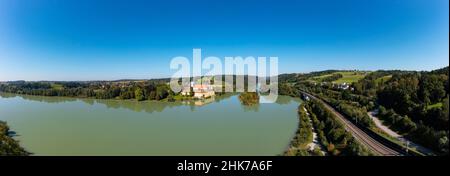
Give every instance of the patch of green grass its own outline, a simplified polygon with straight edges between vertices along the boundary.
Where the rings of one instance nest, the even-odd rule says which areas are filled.
[[[356,82],[365,77],[367,73],[363,72],[335,72],[343,75],[343,77],[333,82],[334,83],[339,83],[337,84],[346,83],[351,83]]]
[[[392,77],[392,75],[387,75],[376,79],[375,81],[377,84],[382,83],[389,81]]]
[[[334,74],[341,74],[343,77],[335,81],[332,82],[335,83],[339,84],[344,83],[351,83],[359,81],[359,80],[364,78],[366,76],[367,72],[353,71],[339,71],[341,72],[336,72],[329,74],[322,75],[313,77],[310,81],[317,82],[322,82],[322,81],[324,78],[332,76]]]
[[[318,82],[323,82],[323,79],[329,77],[333,75],[334,73],[330,74],[327,74],[313,77],[312,79],[311,77],[309,81]]]
[[[331,76],[336,73],[332,73],[332,74],[325,74],[325,75],[315,76],[314,79],[322,79]],[[336,72],[337,73],[337,72]]]
[[[187,97],[180,94],[176,95],[174,95],[173,98],[178,101],[181,100],[187,99],[191,97]]]
[[[442,102],[438,102],[440,103],[437,103],[430,105],[427,106],[427,109],[438,108],[443,106]]]
[[[60,84],[51,84],[52,89],[61,90],[63,89],[63,86]]]

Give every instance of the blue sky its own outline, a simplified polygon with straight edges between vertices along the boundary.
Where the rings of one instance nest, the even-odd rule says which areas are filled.
[[[315,71],[329,69],[354,69],[367,70],[388,69],[431,70],[449,65],[449,0],[350,0],[246,1],[183,1],[174,0],[148,1],[129,0],[125,1],[89,0],[0,0],[0,80],[106,80],[130,78],[149,78],[168,77],[175,72],[169,68],[170,60],[176,56],[192,57],[192,48],[202,48],[203,56],[279,56],[279,72],[283,73]]]

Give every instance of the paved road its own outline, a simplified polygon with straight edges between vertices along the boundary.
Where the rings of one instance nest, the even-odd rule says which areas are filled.
[[[385,145],[381,142],[376,140],[369,135],[350,121],[332,107],[320,99],[313,96],[312,95],[302,91],[305,95],[309,96],[309,97],[319,101],[324,104],[326,108],[335,114],[338,118],[345,126],[346,130],[350,132],[355,138],[358,141],[376,154],[378,155],[387,156],[397,156],[402,155],[402,154],[391,148]]]
[[[368,113],[369,117],[371,117],[377,127],[379,128],[389,135],[396,138],[404,143],[408,143],[409,147],[414,148],[418,151],[424,154],[429,155],[434,155],[433,151],[420,145],[413,142],[407,139],[403,136],[393,131],[388,127],[383,124],[376,116],[377,112],[373,111],[369,112]]]
[[[367,113],[370,118],[372,119],[376,126],[389,135],[393,137],[398,138],[402,136],[397,133],[393,131],[388,127],[383,124],[377,117],[375,117],[376,112],[374,111],[372,111]]]

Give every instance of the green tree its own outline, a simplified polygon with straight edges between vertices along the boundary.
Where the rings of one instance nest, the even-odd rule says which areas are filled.
[[[420,84],[419,95],[422,100],[425,104],[435,103],[441,101],[442,98],[445,97],[446,92],[445,89],[445,82],[448,78],[442,75],[426,74],[421,77]]]
[[[144,93],[141,88],[138,87],[135,91],[135,97],[137,101],[141,101],[144,100]]]
[[[155,99],[157,100],[161,100],[167,97],[169,92],[168,90],[169,90],[168,86],[164,85],[161,85],[157,87],[156,90],[156,95]]]
[[[259,103],[259,98],[260,98],[258,94],[259,93],[253,92],[244,92],[240,94],[238,98],[239,98],[240,102],[244,105],[254,105]]]
[[[149,94],[148,99],[151,100],[156,100],[156,91],[151,91]]]
[[[442,113],[441,120],[445,123],[443,124],[448,124],[449,120],[449,98],[447,94],[447,97],[444,99],[442,109]]]

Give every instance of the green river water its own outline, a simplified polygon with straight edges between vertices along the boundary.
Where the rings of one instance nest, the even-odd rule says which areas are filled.
[[[237,95],[223,96],[207,102],[162,102],[148,101],[142,102],[119,100],[103,100],[51,97],[31,96],[0,93],[0,119],[8,123],[12,131],[17,132],[15,138],[20,140],[20,144],[35,155],[165,155],[277,155],[282,153],[288,145],[297,127],[297,108],[301,100],[279,95],[277,103],[256,105],[250,107],[241,105]]]

